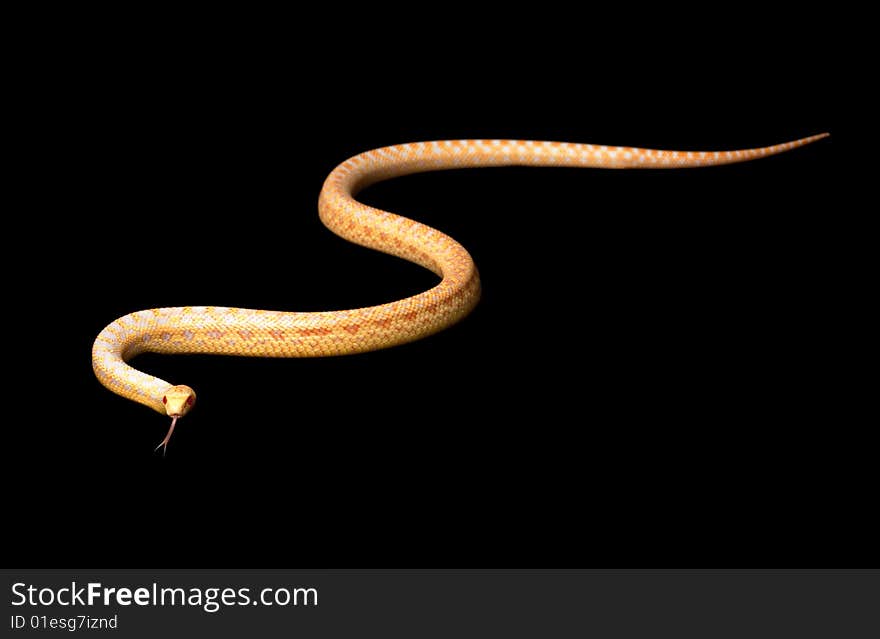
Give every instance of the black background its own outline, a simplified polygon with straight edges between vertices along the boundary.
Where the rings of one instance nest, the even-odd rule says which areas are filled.
[[[166,380],[195,387],[199,405],[179,426],[165,458],[151,452],[168,427],[166,418],[104,390],[91,374],[90,345],[102,327],[123,314],[149,307],[204,304],[305,311],[350,308],[398,299],[434,285],[434,276],[411,264],[348,244],[322,228],[315,207],[322,181],[334,166],[362,150],[407,141],[466,137],[547,139],[660,148],[719,150],[768,145],[832,129],[831,60],[818,40],[798,27],[753,20],[727,32],[715,17],[695,30],[663,31],[604,22],[587,31],[558,14],[550,21],[489,22],[469,28],[419,21],[379,34],[368,29],[309,40],[310,26],[267,19],[233,28],[190,20],[186,28],[136,29],[128,23],[80,37],[40,59],[44,72],[23,97],[32,108],[36,182],[22,216],[34,229],[16,236],[26,254],[12,278],[12,293],[40,311],[26,320],[20,360],[29,372],[7,428],[8,544],[33,563],[150,562],[249,565],[602,563],[802,561],[833,540],[833,559],[857,551],[864,503],[857,489],[867,473],[855,458],[864,426],[834,414],[831,325],[838,302],[834,269],[841,236],[832,187],[832,140],[755,163],[691,171],[655,172],[509,168],[412,176],[372,186],[362,200],[436,226],[468,247],[480,269],[485,293],[477,310],[460,325],[420,343],[368,355],[320,360],[140,356],[135,365]]]

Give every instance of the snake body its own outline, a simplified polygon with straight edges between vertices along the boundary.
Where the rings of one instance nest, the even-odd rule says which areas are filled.
[[[326,179],[317,203],[321,220],[332,231],[351,242],[401,257],[431,270],[441,278],[439,284],[421,294],[378,306],[329,312],[286,312],[212,306],[192,306],[141,310],[118,318],[99,333],[92,348],[93,369],[99,381],[113,392],[175,418],[187,410],[195,399],[177,398],[173,390],[182,388],[133,368],[126,362],[142,352],[219,354],[254,357],[315,357],[350,354],[381,349],[417,340],[444,329],[467,315],[477,303],[481,292],[478,272],[468,252],[452,238],[421,223],[359,203],[355,198],[358,191],[375,182],[407,174],[445,169],[511,165],[610,168],[682,168],[725,164],[752,160],[792,149],[827,136],[821,134],[782,144],[745,150],[708,152],[655,150],[586,144],[508,140],[462,140],[410,143],[374,149],[352,157],[334,169]],[[176,415],[169,405],[169,392],[174,400]]]

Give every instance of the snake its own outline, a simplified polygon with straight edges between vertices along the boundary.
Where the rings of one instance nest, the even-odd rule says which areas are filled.
[[[358,192],[373,183],[408,174],[449,169],[500,166],[537,166],[618,169],[678,169],[744,162],[784,152],[827,137],[827,132],[776,145],[738,150],[712,151],[675,151],[566,142],[493,139],[444,140],[399,144],[365,151],[341,163],[327,176],[318,198],[318,213],[325,227],[348,241],[408,260],[435,273],[441,281],[424,292],[388,303],[348,310],[294,312],[214,306],[166,307],[135,311],[113,321],[99,333],[92,347],[92,367],[99,382],[112,392],[151,408],[172,420],[165,437],[156,448],[165,451],[178,420],[191,410],[197,398],[191,386],[170,383],[133,368],[127,363],[140,353],[189,354],[193,353],[256,357],[308,358],[346,355],[388,348],[418,340],[451,326],[469,314],[480,298],[480,277],[472,257],[463,246],[446,234],[417,221],[363,204],[356,199]]]

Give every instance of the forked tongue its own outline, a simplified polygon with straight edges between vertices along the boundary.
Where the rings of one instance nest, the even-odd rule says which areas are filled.
[[[171,424],[169,429],[164,439],[160,443],[154,450],[154,452],[161,447],[163,448],[163,457],[167,451],[167,445],[173,433],[177,421],[180,416],[173,416]]]

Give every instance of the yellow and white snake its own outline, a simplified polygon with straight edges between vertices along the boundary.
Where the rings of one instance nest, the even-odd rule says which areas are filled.
[[[743,162],[783,152],[826,137],[825,133],[778,145],[745,150],[705,152],[652,150],[637,148],[570,143],[509,140],[458,140],[412,143],[374,149],[352,157],[334,169],[324,183],[318,203],[321,220],[331,231],[352,242],[400,257],[427,268],[442,278],[439,284],[418,295],[372,307],[330,312],[286,312],[210,306],[193,306],[140,310],[117,319],[98,334],[92,349],[93,370],[101,383],[115,393],[148,406],[172,419],[171,427],[159,446],[166,447],[178,418],[186,414],[195,402],[195,392],[188,386],[174,385],[130,367],[126,362],[142,352],[219,354],[254,357],[314,357],[350,354],[386,348],[416,340],[440,331],[466,316],[478,302],[481,287],[477,270],[467,250],[447,235],[409,219],[364,205],[353,198],[358,191],[375,182],[411,173],[446,169],[510,165],[609,168],[687,168]]]

